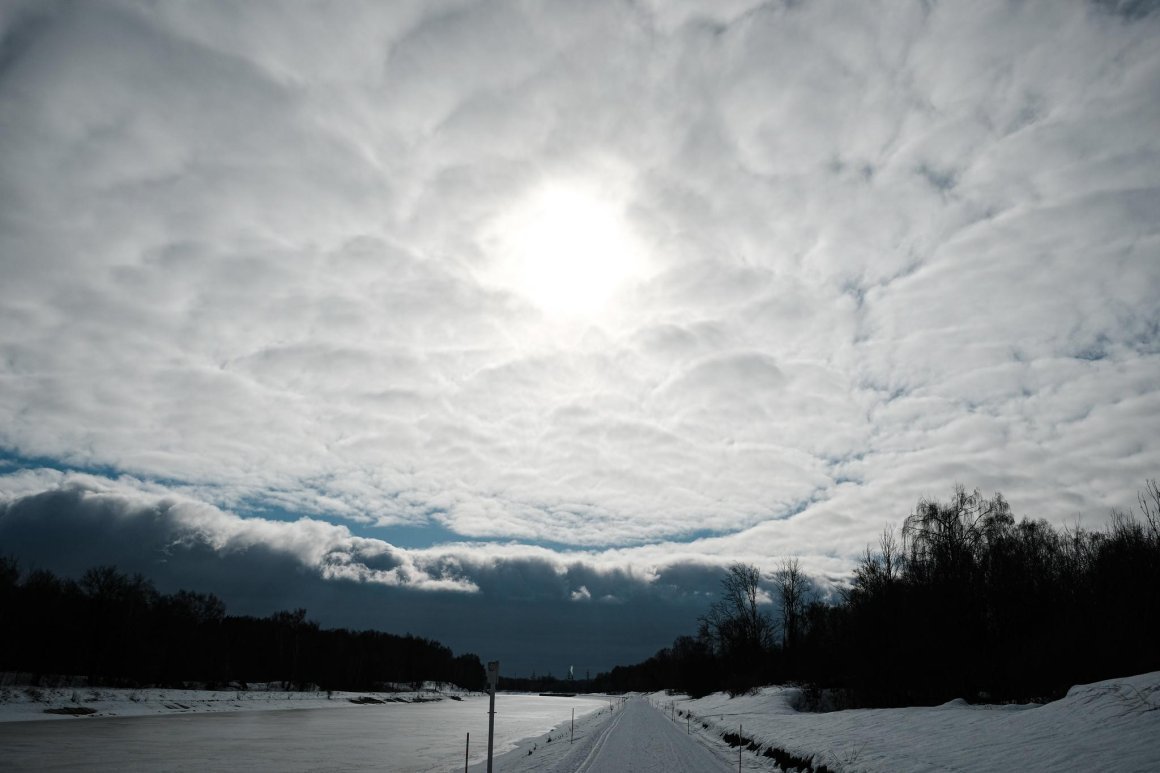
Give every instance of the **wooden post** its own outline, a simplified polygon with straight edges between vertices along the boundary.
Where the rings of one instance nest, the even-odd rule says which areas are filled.
[[[738,773],[741,773],[742,765],[742,725],[739,723],[738,741],[739,755]]]
[[[574,739],[574,714],[575,710],[573,706],[572,711],[570,730],[570,744],[572,744]]]
[[[490,689],[489,722],[487,773],[493,773],[493,752],[494,730],[495,704],[495,694],[498,681],[499,661],[490,661],[487,666],[488,681]]]
[[[466,736],[465,757],[465,764],[464,773],[468,773],[469,752],[470,746],[470,733],[468,732]]]

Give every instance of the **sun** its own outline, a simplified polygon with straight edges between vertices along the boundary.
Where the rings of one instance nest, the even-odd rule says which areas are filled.
[[[552,183],[536,189],[498,220],[492,233],[492,250],[496,255],[497,279],[550,315],[575,318],[591,318],[603,312],[626,283],[640,272],[642,260],[640,244],[625,217],[623,201],[593,186],[574,183]]]

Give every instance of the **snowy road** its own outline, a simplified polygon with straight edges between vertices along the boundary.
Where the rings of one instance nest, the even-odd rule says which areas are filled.
[[[543,738],[496,759],[495,770],[499,773],[706,773],[725,773],[736,769],[736,757],[731,765],[725,759],[726,747],[713,751],[697,740],[697,735],[688,736],[685,724],[674,723],[646,700],[638,697],[630,699],[613,712],[604,711],[587,717],[576,725],[575,741],[570,743],[567,723],[554,731],[555,743],[547,743]],[[472,770],[482,773],[482,765]]]
[[[691,773],[720,771],[724,773],[733,769],[666,718],[645,700],[633,698],[594,738],[589,752],[575,769],[575,773],[601,773],[605,771],[621,771],[637,773]]]

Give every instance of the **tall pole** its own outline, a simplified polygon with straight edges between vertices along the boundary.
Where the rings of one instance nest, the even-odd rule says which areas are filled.
[[[742,726],[739,722],[738,743],[739,753],[739,757],[738,772],[741,773],[742,759]],[[490,773],[490,767],[488,772]]]
[[[465,757],[465,764],[464,773],[468,773],[469,754],[470,746],[470,732],[468,732],[466,736]]]
[[[495,688],[492,687],[490,693],[489,717],[487,773],[493,773],[493,752],[494,730],[495,702]]]
[[[490,692],[489,719],[488,751],[487,766],[487,773],[493,773],[493,752],[494,730],[495,702],[495,693],[498,680],[499,661],[490,661],[487,666],[487,670]]]

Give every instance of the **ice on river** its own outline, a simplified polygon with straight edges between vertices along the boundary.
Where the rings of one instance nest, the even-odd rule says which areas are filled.
[[[344,700],[345,707],[271,711],[225,711],[130,717],[71,717],[55,720],[0,723],[0,770],[77,771],[202,771],[215,769],[302,771],[390,770],[395,771],[437,771],[462,770],[467,732],[471,734],[471,759],[476,762],[486,756],[488,698],[477,694],[453,700],[405,704],[354,705]],[[496,706],[496,754],[513,749],[519,740],[539,736],[570,720],[573,708],[579,718],[609,706],[608,698],[585,696],[571,698],[500,694]]]

